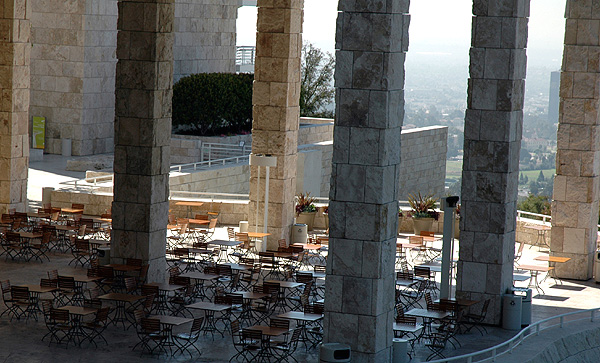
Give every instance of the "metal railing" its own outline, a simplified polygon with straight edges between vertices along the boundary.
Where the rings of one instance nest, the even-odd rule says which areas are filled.
[[[534,335],[538,335],[545,330],[557,327],[563,328],[565,324],[569,324],[582,321],[589,319],[591,323],[595,322],[595,317],[596,313],[600,308],[594,308],[585,310],[567,313],[541,320],[523,329],[516,335],[512,338],[502,343],[486,349],[468,354],[437,360],[429,361],[433,363],[452,362],[465,362],[469,363],[473,362],[494,361],[499,357],[507,353],[512,354],[513,350],[530,336]],[[565,321],[565,317],[571,317],[577,315],[586,316],[581,318]],[[478,356],[486,356],[476,360]],[[549,325],[541,327],[545,324]]]
[[[238,145],[233,144],[213,143],[202,143],[201,150],[200,161],[211,161],[214,159],[220,159],[236,157],[241,156],[248,156],[251,152],[251,143],[242,142]]]
[[[551,216],[547,215],[530,212],[525,211],[517,210],[517,219],[522,218],[536,220],[541,220],[545,225],[545,223],[549,223],[551,220]],[[532,217],[534,218],[528,218],[528,216]]]
[[[255,61],[256,47],[254,46],[238,46],[236,50],[236,65],[254,65]]]
[[[106,175],[96,177],[60,182],[60,185],[70,186],[78,189],[85,188],[89,188],[91,194],[94,194],[98,188],[112,188],[114,184],[114,174]]]
[[[244,156],[239,156],[221,159],[212,160],[193,163],[183,164],[173,166],[169,167],[171,172],[180,172],[188,170],[193,171],[207,169],[214,166],[224,165],[231,164],[236,164],[247,161],[249,158],[248,154]]]

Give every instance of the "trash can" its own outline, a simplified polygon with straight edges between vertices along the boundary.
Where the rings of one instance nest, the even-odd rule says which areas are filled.
[[[409,361],[408,348],[408,344],[409,344],[408,340],[399,338],[393,338],[393,350],[392,363],[405,363]]]
[[[292,228],[292,243],[307,243],[308,237],[308,228],[307,224],[294,224]]]
[[[110,246],[109,248],[103,247],[105,248],[98,248],[98,261],[100,265],[105,265],[110,264]]]
[[[600,284],[600,250],[597,250],[595,255],[594,262],[594,272],[595,282],[598,284]]]
[[[351,362],[351,350],[349,345],[338,343],[325,343],[321,344],[320,351],[320,362]]]
[[[513,294],[507,294],[503,296],[502,323],[502,328],[509,330],[521,330],[522,301],[522,296],[518,296]]]
[[[531,324],[532,316],[532,289],[526,288],[512,287],[515,294],[522,297],[522,303],[521,326],[527,326]]]
[[[69,138],[63,138],[62,141],[62,156],[71,156],[72,150],[72,140]]]
[[[239,224],[239,233],[247,233],[248,231],[248,221],[240,221]]]

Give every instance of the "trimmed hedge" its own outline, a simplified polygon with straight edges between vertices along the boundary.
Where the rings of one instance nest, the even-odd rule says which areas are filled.
[[[190,134],[202,136],[208,136],[226,134],[237,134],[251,131],[252,123],[252,94],[253,74],[208,73],[190,75],[181,79],[173,86],[173,106],[172,119],[175,132],[185,134]]]

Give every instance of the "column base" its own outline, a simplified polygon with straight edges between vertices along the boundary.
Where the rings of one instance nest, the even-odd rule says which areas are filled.
[[[557,252],[552,252],[550,255],[560,257],[567,257],[572,259],[563,263],[555,263],[555,272],[557,277],[562,278],[578,280],[587,280],[593,277],[593,270],[594,252],[586,254],[580,254]]]

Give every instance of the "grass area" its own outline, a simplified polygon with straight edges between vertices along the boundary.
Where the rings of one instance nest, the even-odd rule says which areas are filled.
[[[540,170],[529,170],[525,171],[520,171],[519,174],[519,178],[522,172],[527,177],[529,181],[533,181],[537,180],[538,176],[539,176]],[[542,169],[545,178],[552,177],[555,173],[555,169],[544,169],[543,171]]]

